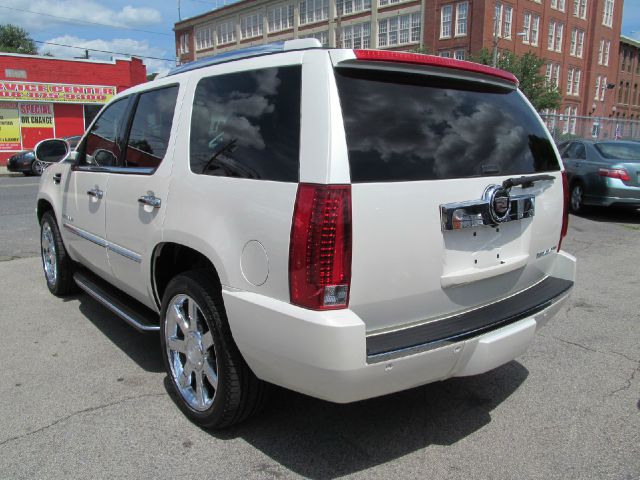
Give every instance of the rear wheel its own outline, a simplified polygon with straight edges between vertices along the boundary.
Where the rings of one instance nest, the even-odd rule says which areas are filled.
[[[48,287],[51,293],[57,296],[62,296],[76,291],[76,287],[73,277],[73,264],[66,251],[54,216],[52,212],[48,211],[42,216],[41,223],[41,256],[43,268]]]
[[[584,203],[584,189],[581,183],[575,183],[571,189],[570,204],[572,212],[578,214],[583,213],[585,209]]]
[[[45,167],[44,163],[38,160],[34,160],[31,165],[31,172],[32,174],[37,176],[41,176],[45,169]]]
[[[161,337],[163,356],[173,395],[182,412],[195,423],[205,428],[218,429],[230,426],[242,421],[257,411],[263,403],[266,395],[266,384],[255,377],[242,357],[234,342],[229,328],[219,286],[212,281],[208,270],[195,270],[176,276],[169,284],[164,294],[161,315]]]

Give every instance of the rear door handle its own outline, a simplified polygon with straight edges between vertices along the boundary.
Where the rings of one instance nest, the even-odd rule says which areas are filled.
[[[53,177],[53,182],[56,184],[60,184],[61,180],[61,173],[55,173]]]
[[[160,208],[161,204],[161,199],[156,197],[153,195],[143,195],[138,198],[138,203],[150,206],[154,208]]]
[[[92,189],[87,191],[87,195],[94,197],[98,199],[102,199],[104,192],[101,190],[100,190],[97,186]]]

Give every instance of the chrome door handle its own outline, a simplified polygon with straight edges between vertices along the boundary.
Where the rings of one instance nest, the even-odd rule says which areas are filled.
[[[161,204],[161,199],[156,197],[153,195],[143,195],[138,198],[138,203],[150,206],[154,208],[160,208]]]
[[[92,189],[87,191],[87,195],[100,199],[103,197],[104,192],[101,190],[100,190],[97,186]]]

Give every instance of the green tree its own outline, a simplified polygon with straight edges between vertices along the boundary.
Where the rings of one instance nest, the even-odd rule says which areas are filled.
[[[539,111],[545,109],[557,109],[560,105],[561,94],[556,87],[547,84],[546,79],[542,72],[542,68],[545,63],[545,59],[537,56],[533,52],[528,52],[521,56],[516,55],[512,52],[501,52],[498,58],[497,67],[510,72],[514,74],[520,83],[519,87],[535,108]],[[481,51],[471,57],[469,60],[486,65],[491,65],[493,60],[492,53],[484,47]]]
[[[0,52],[27,54],[37,54],[37,48],[34,41],[30,37],[27,31],[20,27],[10,24],[0,25]]]

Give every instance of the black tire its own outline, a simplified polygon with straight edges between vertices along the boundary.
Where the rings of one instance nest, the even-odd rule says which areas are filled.
[[[221,429],[239,423],[259,411],[266,399],[268,385],[256,377],[245,362],[232,337],[223,303],[220,287],[213,281],[211,272],[207,270],[194,270],[178,275],[172,279],[164,292],[161,313],[161,342],[164,362],[169,381],[171,395],[183,413],[196,424],[206,429]],[[199,329],[203,339],[210,331],[213,345],[200,347],[204,354],[204,362],[214,363],[217,376],[217,388],[213,388],[211,382],[204,383],[207,377],[202,372],[203,367],[200,363],[200,382],[203,382],[208,393],[212,394],[211,405],[204,409],[206,401],[196,408],[189,403],[189,391],[196,392],[197,373],[195,369],[189,370],[186,364],[190,361],[187,353],[178,353],[167,348],[168,338],[180,341],[174,335],[179,335],[185,328],[173,326],[166,313],[185,296],[193,300],[204,318],[198,318]],[[184,376],[187,386],[178,385],[176,368],[191,372]],[[183,346],[188,345],[187,333],[183,333]],[[180,365],[173,364],[176,360]]]
[[[44,171],[44,168],[43,163],[37,160],[34,160],[31,164],[31,175],[36,176],[41,176]]]
[[[73,263],[65,249],[53,212],[47,210],[42,217],[40,222],[41,232],[40,238],[41,246],[41,258],[46,281],[50,292],[57,296],[63,296],[77,291],[77,287],[73,279]],[[55,263],[55,275],[48,274],[47,265]],[[50,243],[53,247],[53,253],[48,245]],[[50,237],[46,234],[48,232],[52,233]]]
[[[571,186],[570,199],[570,208],[572,213],[576,214],[580,214],[585,213],[586,207],[584,204],[584,187],[581,182],[576,182]]]

